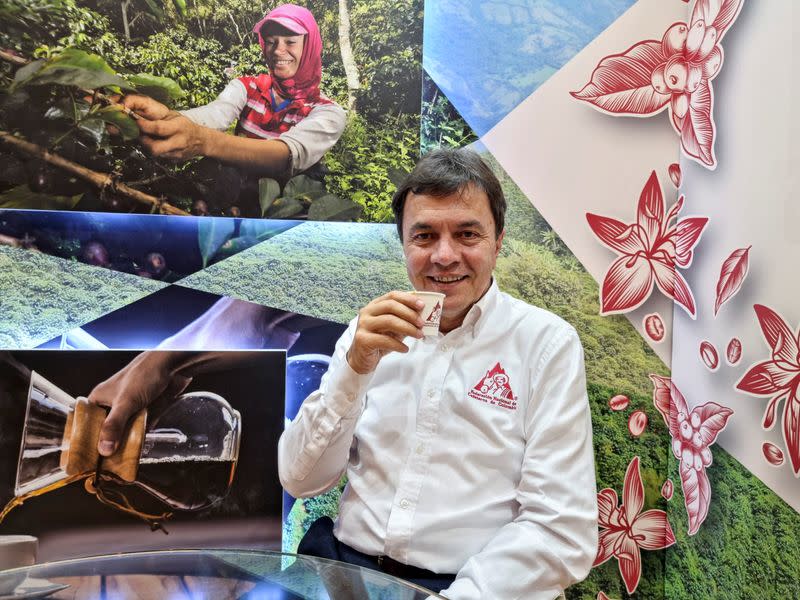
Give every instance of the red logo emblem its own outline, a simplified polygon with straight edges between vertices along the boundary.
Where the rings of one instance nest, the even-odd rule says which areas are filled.
[[[431,312],[425,320],[425,324],[433,325],[437,325],[440,321],[442,309],[441,303],[437,302]]]
[[[513,394],[507,374],[498,362],[473,388],[468,394],[469,397],[489,404],[512,410],[517,409],[517,397]]]

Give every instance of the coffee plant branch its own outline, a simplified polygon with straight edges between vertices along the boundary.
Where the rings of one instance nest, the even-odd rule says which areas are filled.
[[[8,147],[17,152],[30,157],[41,159],[52,165],[70,173],[95,186],[102,192],[107,191],[130,199],[142,204],[149,205],[152,210],[165,214],[182,215],[187,215],[188,213],[170,204],[163,199],[144,193],[116,180],[115,175],[101,173],[94,171],[51,152],[43,147],[19,138],[6,131],[0,131],[0,144]]]

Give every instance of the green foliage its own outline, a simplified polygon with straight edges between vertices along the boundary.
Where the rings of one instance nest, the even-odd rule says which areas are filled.
[[[401,249],[394,227],[389,225],[324,223],[306,222],[226,260],[182,280],[181,285],[210,292],[233,296],[249,301],[342,323],[348,322],[367,302],[391,289],[407,289],[408,283]]]
[[[63,332],[92,320],[156,291],[164,287],[164,283],[53,257],[23,249],[0,246],[0,309],[3,325],[0,329],[0,348],[32,348]]]
[[[410,172],[416,160],[419,145],[418,130],[418,117],[410,115],[389,119],[381,125],[375,126],[359,115],[352,115],[345,131],[338,143],[326,156],[325,162],[329,172],[326,177],[326,185],[331,192],[338,196],[351,199],[365,208],[363,220],[371,222],[392,222],[391,199],[396,187],[390,176],[397,172]]]
[[[671,599],[713,598],[723,600],[737,600],[741,598],[767,598],[771,599],[800,598],[800,583],[794,558],[800,555],[800,515],[788,505],[745,467],[719,446],[712,446],[714,460],[708,472],[712,493],[709,514],[696,536],[687,536],[688,521],[679,482],[678,461],[670,457],[670,477],[675,482],[676,492],[670,504],[669,517],[676,535],[676,544],[666,552],[665,594]]]
[[[649,348],[624,316],[599,316],[598,285],[588,273],[573,269],[550,250],[530,242],[507,237],[495,271],[499,287],[514,296],[558,314],[576,328],[580,336],[584,349],[588,380],[601,382],[616,389],[616,393],[651,393],[652,387],[648,377],[650,373],[667,374],[668,370]]]
[[[205,104],[213,100],[222,90],[229,80],[222,71],[230,65],[232,57],[217,40],[200,38],[191,35],[184,25],[177,25],[168,30],[151,35],[142,44],[127,47],[117,61],[118,65],[130,71],[142,72],[172,79],[187,93],[179,100],[178,108],[188,108]]]
[[[327,193],[323,183],[313,179],[306,175],[302,174],[293,177],[288,181],[282,191],[278,182],[270,178],[263,178],[259,180],[259,201],[262,216],[277,219],[295,218],[302,213],[307,212],[307,219],[314,221],[351,221],[357,219],[362,210],[361,206],[350,200]]]
[[[457,148],[467,146],[478,139],[476,135],[432,79],[423,70],[423,96],[421,120],[421,151],[423,155],[434,148],[449,147]]]

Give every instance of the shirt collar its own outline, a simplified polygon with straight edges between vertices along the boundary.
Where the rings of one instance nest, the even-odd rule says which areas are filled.
[[[480,329],[488,319],[488,314],[492,312],[492,308],[496,305],[499,295],[499,290],[496,281],[493,277],[489,288],[486,292],[470,309],[464,319],[462,326],[470,328],[474,339]]]

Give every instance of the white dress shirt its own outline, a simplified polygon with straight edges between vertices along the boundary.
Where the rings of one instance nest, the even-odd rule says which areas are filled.
[[[288,146],[292,159],[292,173],[308,169],[320,160],[329,149],[333,147],[340,137],[346,124],[346,114],[343,108],[336,103],[316,105],[306,117],[284,133],[275,134],[275,139],[282,141]],[[214,101],[201,107],[180,111],[185,116],[197,124],[216,130],[224,131],[238,118],[247,101],[247,92],[244,84],[240,80],[236,79],[231,81]]]
[[[348,478],[334,532],[339,540],[369,555],[387,555],[400,562],[442,573],[458,573],[455,582],[441,595],[458,600],[552,600],[565,587],[587,576],[597,550],[597,505],[589,405],[586,390],[582,348],[575,330],[559,317],[506,295],[493,283],[482,299],[471,308],[460,327],[443,336],[404,340],[411,351],[384,355],[373,374],[358,375],[345,360],[356,326],[355,319],[340,340],[319,391],[311,393],[279,441],[279,470],[282,484],[295,498],[320,494],[336,484],[345,470]]]

